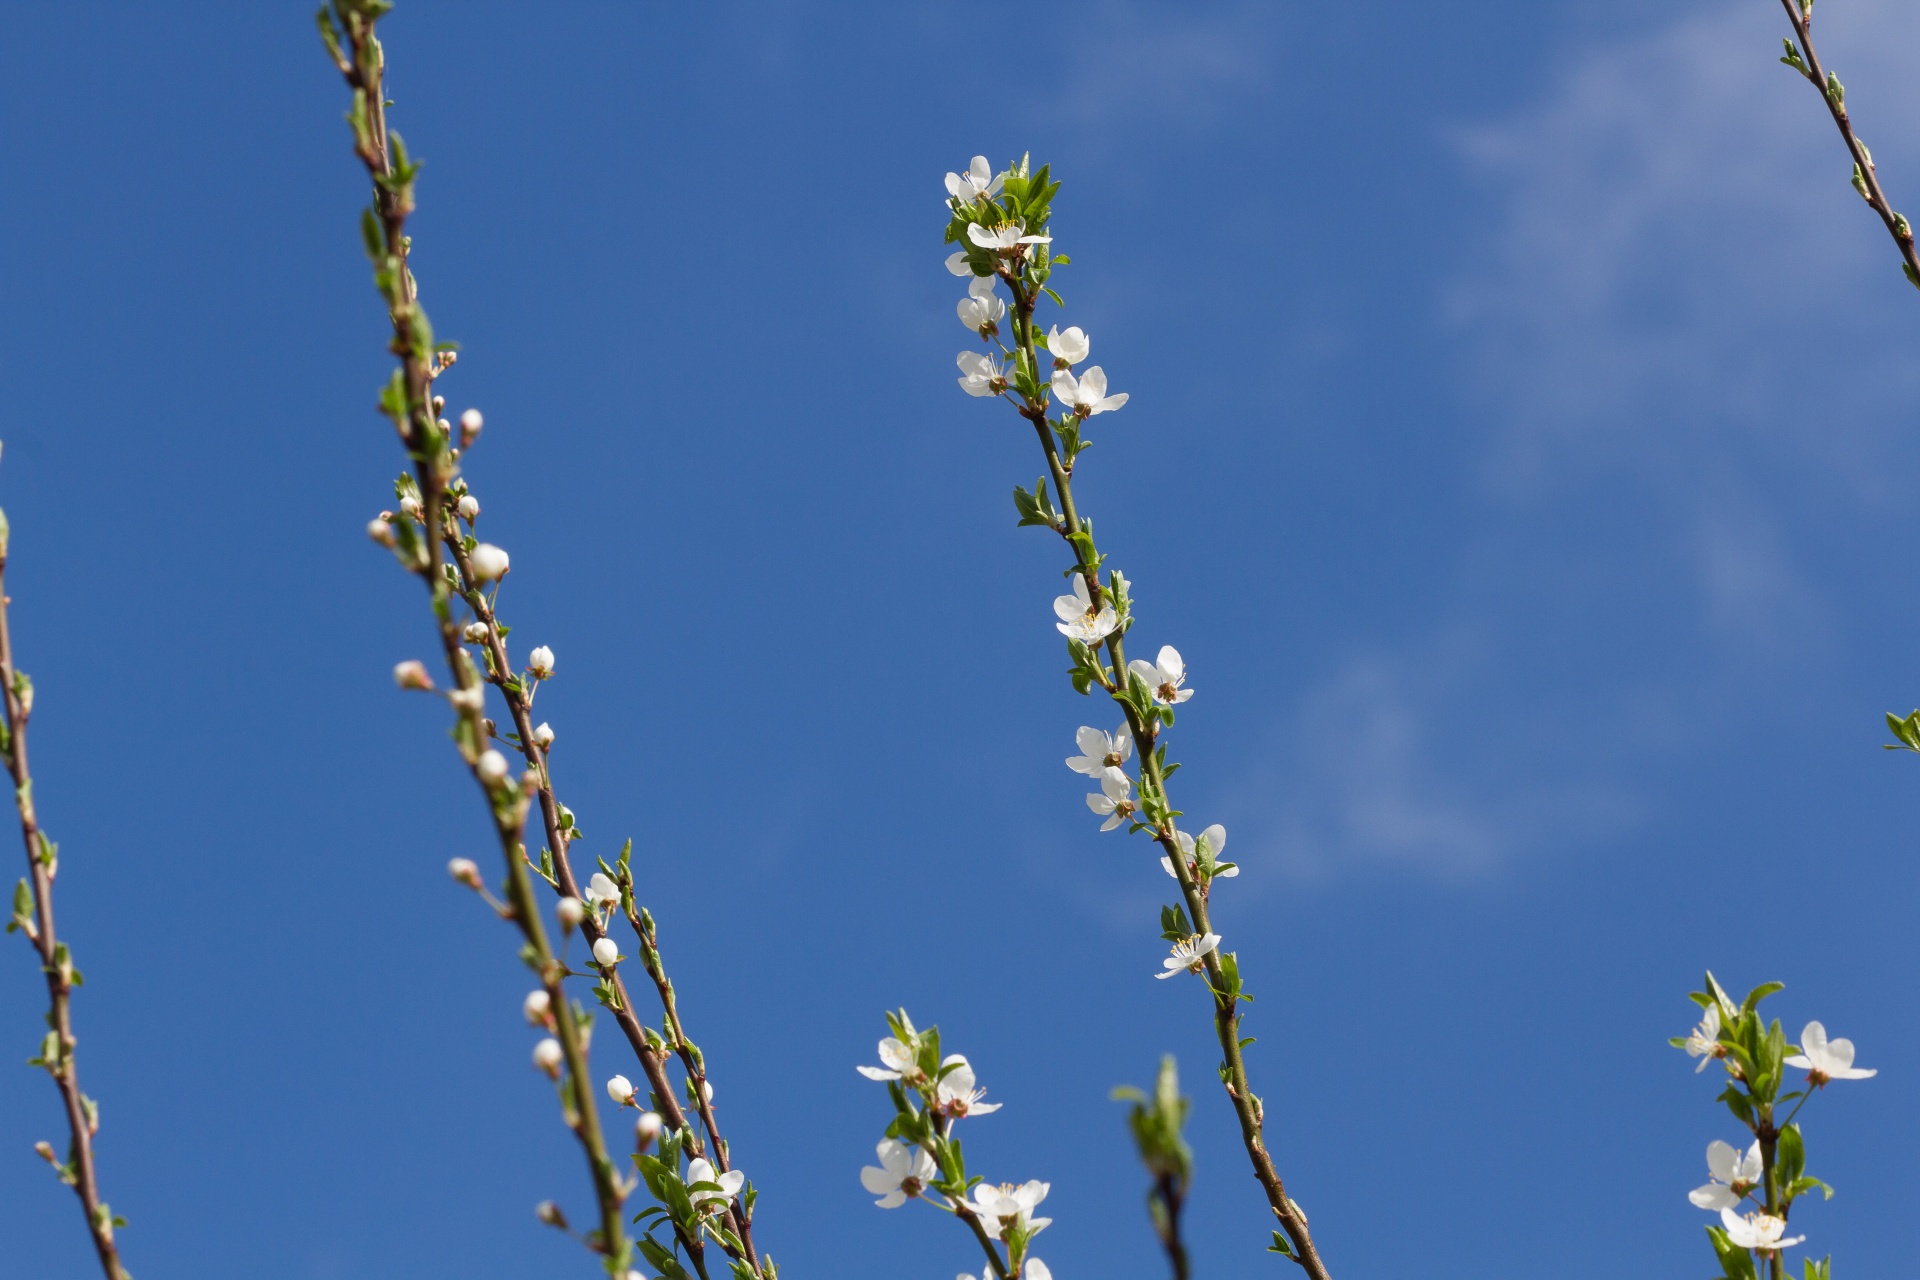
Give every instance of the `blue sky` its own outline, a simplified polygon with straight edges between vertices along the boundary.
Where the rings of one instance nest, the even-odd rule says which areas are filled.
[[[1070,692],[1049,610],[1061,552],[1014,521],[1007,493],[1040,469],[1021,423],[953,387],[955,282],[941,268],[940,175],[980,151],[1054,163],[1062,292],[1128,407],[1105,419],[1076,488],[1141,601],[1135,648],[1177,643],[1199,691],[1174,733],[1183,808],[1228,826],[1244,875],[1219,897],[1218,922],[1247,972],[1271,1145],[1336,1274],[1518,1275],[1549,1251],[1567,1276],[1712,1266],[1688,1190],[1708,1139],[1737,1136],[1675,1050],[1700,971],[1790,984],[1774,1003],[1792,1031],[1817,1016],[1883,1072],[1808,1112],[1810,1168],[1840,1190],[1795,1221],[1847,1270],[1893,1267],[1910,1171],[1913,840],[1920,762],[1881,753],[1880,713],[1916,704],[1913,296],[1810,91],[1775,63],[1782,17],[1771,3],[1487,3],[1472,14],[1402,5],[1064,3],[1019,26],[963,5],[405,4],[389,25],[396,123],[426,161],[415,263],[437,327],[466,345],[448,394],[490,419],[468,473],[515,568],[504,602],[518,639],[556,648],[560,675],[543,693],[563,794],[602,853],[628,837],[739,1160],[763,1190],[757,1235],[792,1275],[945,1276],[975,1265],[961,1233],[929,1211],[878,1212],[855,1180],[886,1117],[879,1090],[856,1076],[892,1004],[939,1023],[1006,1107],[967,1141],[981,1172],[1053,1183],[1042,1253],[1060,1276],[1157,1273],[1113,1087],[1177,1052],[1196,1095],[1196,1249],[1202,1274],[1279,1273],[1218,1092],[1198,989],[1153,981],[1164,879],[1144,845],[1097,834],[1062,760],[1077,724],[1111,720]],[[487,855],[487,829],[430,701],[391,688],[391,664],[429,651],[418,593],[363,538],[398,462],[372,401],[387,361],[353,222],[365,194],[303,5],[47,5],[10,19],[21,58],[0,86],[10,143],[0,417],[16,643],[37,684],[36,796],[63,853],[59,905],[88,984],[78,1003],[86,1086],[103,1100],[103,1176],[140,1278],[589,1275],[589,1263],[530,1216],[538,1198],[583,1206],[585,1177],[528,1058],[511,937],[444,877],[447,857]],[[1896,201],[1920,188],[1920,88],[1901,68],[1920,18],[1891,0],[1829,0],[1820,37]],[[89,1262],[72,1200],[28,1150],[58,1127],[46,1080],[0,1070],[0,1235],[23,1274],[82,1275]],[[0,965],[0,1007],[21,1060],[37,1038],[37,978],[15,938]]]

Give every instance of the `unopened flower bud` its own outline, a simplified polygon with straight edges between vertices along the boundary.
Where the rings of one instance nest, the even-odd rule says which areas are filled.
[[[660,1137],[664,1130],[664,1122],[660,1115],[652,1111],[645,1111],[639,1116],[635,1126],[635,1141],[641,1152],[649,1149]]]
[[[34,1151],[50,1164],[58,1166],[58,1160],[54,1149],[49,1142],[42,1140],[34,1144]]]
[[[634,1087],[628,1078],[623,1075],[616,1075],[607,1081],[606,1088],[609,1097],[616,1105],[624,1106],[631,1102],[634,1096]]]
[[[477,772],[482,781],[490,785],[499,783],[508,775],[509,767],[506,758],[497,750],[489,749],[481,755],[477,763]]]
[[[383,518],[376,518],[369,521],[367,531],[370,538],[377,543],[390,548],[395,545],[395,536],[388,521]]]
[[[470,554],[470,562],[476,577],[484,581],[499,579],[509,572],[510,564],[508,553],[495,545],[482,543],[475,547]]]
[[[556,915],[563,929],[568,932],[578,927],[585,918],[587,910],[585,905],[578,897],[561,897],[556,905]]]
[[[549,749],[555,738],[555,734],[549,723],[543,722],[533,730],[533,740],[536,745],[543,750]]]
[[[617,964],[620,958],[618,945],[612,938],[603,936],[593,944],[592,951],[595,962],[604,967],[611,967]]]
[[[445,397],[440,395],[434,395],[431,400],[432,411],[436,416],[442,414],[445,408]]]
[[[532,1057],[535,1066],[550,1076],[557,1078],[564,1059],[564,1052],[560,1043],[556,1038],[549,1037],[541,1040],[534,1048]]]
[[[476,685],[466,689],[452,691],[447,695],[450,703],[459,711],[478,712],[484,706],[484,687]]]
[[[461,444],[463,448],[471,445],[481,432],[484,422],[481,412],[473,407],[463,412],[460,418],[461,436]]]
[[[463,631],[463,637],[466,642],[476,644],[484,643],[488,640],[490,632],[486,624],[478,621],[467,624]]]
[[[401,689],[420,690],[432,690],[434,685],[423,663],[418,660],[407,660],[396,665],[393,674],[396,683]]]
[[[444,435],[451,435],[452,429],[451,424],[444,418],[437,418],[436,425],[440,432]]]
[[[543,645],[533,649],[528,656],[528,671],[537,679],[546,679],[553,673],[555,658],[552,648]]]
[[[399,506],[401,512],[407,516],[418,520],[422,512],[421,504],[418,498],[412,494],[408,494],[400,499]]]
[[[569,1225],[565,1216],[558,1206],[552,1201],[542,1201],[537,1205],[535,1210],[537,1219],[544,1224],[563,1230],[567,1230]]]
[[[543,1023],[551,1010],[551,997],[545,989],[536,989],[530,992],[523,1003],[523,1013],[530,1024],[539,1025]]]
[[[455,509],[459,516],[471,523],[480,512],[480,505],[477,500],[471,493],[460,498]]]
[[[477,891],[484,887],[477,865],[470,859],[455,857],[448,862],[448,870],[451,877],[457,882]]]

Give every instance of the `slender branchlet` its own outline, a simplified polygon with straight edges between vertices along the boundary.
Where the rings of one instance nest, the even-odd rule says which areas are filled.
[[[895,1208],[916,1199],[954,1216],[966,1226],[981,1249],[993,1280],[1052,1280],[1048,1266],[1030,1252],[1031,1242],[1052,1220],[1032,1213],[1047,1195],[1051,1185],[1034,1179],[1021,1184],[986,1184],[981,1176],[969,1174],[955,1127],[962,1118],[992,1114],[1001,1104],[987,1102],[965,1055],[942,1054],[939,1028],[917,1029],[904,1009],[886,1015],[891,1034],[878,1043],[879,1066],[860,1066],[858,1070],[869,1079],[885,1083],[895,1112],[875,1150],[881,1164],[862,1169],[861,1182],[883,1208]]]
[[[1854,1066],[1854,1045],[1847,1039],[1828,1039],[1823,1023],[1808,1022],[1797,1045],[1788,1043],[1779,1020],[1768,1023],[1757,1010],[1763,1000],[1783,989],[1779,982],[1764,983],[1735,1003],[1709,971],[1702,991],[1690,994],[1702,1015],[1692,1033],[1669,1041],[1699,1060],[1698,1072],[1718,1061],[1727,1081],[1718,1099],[1753,1138],[1745,1150],[1718,1139],[1709,1144],[1706,1154],[1711,1180],[1688,1194],[1692,1205],[1719,1214],[1719,1224],[1706,1228],[1726,1280],[1786,1280],[1785,1251],[1806,1238],[1786,1235],[1794,1201],[1816,1189],[1831,1200],[1833,1189],[1808,1173],[1805,1138],[1797,1118],[1807,1102],[1833,1081],[1871,1078],[1877,1071]],[[1803,1258],[1803,1280],[1831,1280],[1831,1257],[1818,1260]],[[1788,1071],[1806,1071],[1804,1082],[1789,1090]]]
[[[353,95],[348,117],[357,153],[373,181],[373,202],[362,218],[363,239],[389,312],[398,367],[382,396],[382,409],[392,419],[412,465],[410,498],[425,530],[443,528],[449,487],[459,473],[451,429],[437,414],[433,382],[452,362],[452,348],[436,344],[408,262],[407,218],[413,212],[419,163],[409,159],[401,138],[387,128],[383,49],[375,31],[379,19],[393,7],[385,0],[335,0],[316,15],[322,40]],[[610,1275],[625,1276],[632,1256],[621,1207],[630,1187],[610,1159],[597,1113],[586,1043],[588,1021],[565,995],[566,969],[548,942],[528,870],[522,831],[539,779],[517,784],[507,776],[503,757],[487,748],[482,685],[463,645],[451,602],[452,585],[441,557],[441,539],[416,533],[412,518],[383,521],[396,552],[427,588],[451,679],[457,747],[486,800],[506,866],[507,890],[501,913],[519,928],[524,938],[523,957],[542,985],[561,1060],[542,1063],[561,1082],[563,1116],[583,1147],[595,1187],[600,1227],[587,1240],[603,1256]]]
[[[1133,1102],[1128,1122],[1143,1162],[1152,1180],[1147,1196],[1149,1217],[1168,1258],[1173,1280],[1188,1280],[1191,1268],[1181,1232],[1181,1217],[1192,1175],[1193,1154],[1181,1134],[1191,1101],[1180,1094],[1176,1060],[1170,1055],[1163,1058],[1152,1094],[1129,1087],[1114,1090],[1114,1098]]]
[[[26,673],[16,668],[9,627],[5,577],[8,560],[9,531],[4,514],[0,514],[0,694],[4,695],[4,725],[0,725],[0,749],[13,782],[29,876],[16,884],[7,932],[22,932],[37,954],[48,993],[47,1032],[31,1064],[46,1071],[61,1094],[69,1131],[68,1154],[63,1161],[47,1141],[35,1147],[77,1196],[106,1280],[128,1280],[128,1272],[122,1267],[114,1230],[125,1225],[101,1198],[93,1142],[99,1130],[99,1107],[80,1087],[71,1004],[72,990],[84,982],[67,944],[57,936],[53,890],[59,866],[57,846],[40,827],[29,766],[27,729],[34,705],[33,684]]]
[[[1104,560],[1071,486],[1077,456],[1090,445],[1084,431],[1091,416],[1123,407],[1128,397],[1108,394],[1105,371],[1093,365],[1077,378],[1071,369],[1089,355],[1090,341],[1077,327],[1042,338],[1034,314],[1043,295],[1064,306],[1048,283],[1053,270],[1069,260],[1052,249],[1047,227],[1058,186],[1045,166],[1031,172],[1026,158],[997,175],[977,156],[966,174],[948,174],[948,242],[962,246],[948,259],[948,270],[971,279],[969,295],[959,306],[962,323],[986,340],[988,351],[960,355],[961,386],[971,394],[1005,399],[1032,425],[1048,471],[1032,491],[1014,490],[1019,524],[1045,526],[1061,538],[1070,552],[1075,594],[1055,601],[1071,659],[1070,678],[1083,695],[1097,685],[1120,707],[1126,721],[1118,737],[1083,727],[1079,736],[1086,773],[1099,779],[1103,792],[1088,798],[1097,812],[1110,815],[1106,830],[1132,818],[1131,831],[1147,833],[1160,848],[1183,901],[1162,911],[1162,933],[1174,946],[1165,977],[1185,969],[1205,976],[1222,1059],[1218,1073],[1238,1119],[1243,1143],[1278,1225],[1271,1248],[1297,1261],[1314,1280],[1328,1280],[1303,1211],[1288,1195],[1265,1144],[1263,1103],[1250,1087],[1239,1028],[1244,990],[1235,953],[1220,951],[1207,909],[1213,881],[1237,874],[1237,866],[1216,860],[1225,834],[1212,826],[1197,839],[1178,830],[1166,779],[1179,767],[1169,762],[1160,734],[1174,722],[1174,707],[1191,696],[1180,654],[1164,646],[1154,663],[1126,660],[1123,639],[1135,621],[1129,581],[1115,569],[1102,578]],[[1138,753],[1138,798],[1121,766]],[[999,336],[1001,319],[1010,320],[1011,345]],[[1003,282],[1013,299],[1004,303],[992,290]]]

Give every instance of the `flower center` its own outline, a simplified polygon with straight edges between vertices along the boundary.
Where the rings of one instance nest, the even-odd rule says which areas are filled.
[[[900,1185],[900,1189],[907,1197],[919,1197],[924,1189],[924,1183],[918,1178],[910,1176],[903,1179]]]

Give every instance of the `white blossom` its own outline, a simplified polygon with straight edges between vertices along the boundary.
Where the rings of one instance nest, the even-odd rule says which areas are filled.
[[[988,397],[1002,394],[1007,384],[1005,373],[997,359],[985,353],[975,352],[960,352],[956,361],[963,375],[957,379],[959,386],[970,395],[977,397]]]
[[[1210,932],[1202,936],[1191,936],[1173,944],[1170,956],[1163,961],[1163,972],[1153,975],[1160,979],[1170,978],[1183,971],[1198,973],[1203,972],[1203,958],[1216,950],[1221,939],[1219,935]]]
[[[420,520],[422,512],[422,506],[417,496],[410,493],[399,499],[399,507],[402,513],[411,518]]]
[[[1689,1200],[1697,1207],[1709,1210],[1725,1210],[1735,1208],[1747,1192],[1761,1181],[1763,1174],[1763,1159],[1758,1142],[1753,1143],[1744,1157],[1731,1144],[1715,1139],[1707,1148],[1706,1156],[1711,1181],[1689,1192]]]
[[[484,622],[476,621],[466,625],[462,631],[463,638],[467,643],[478,644],[486,643],[490,636],[490,629]]]
[[[458,710],[477,713],[484,707],[484,687],[477,684],[468,688],[451,690],[446,696],[450,704]]]
[[[371,539],[384,546],[391,547],[395,545],[395,536],[388,520],[376,517],[368,522],[367,531]]]
[[[1100,774],[1101,792],[1087,794],[1086,801],[1091,811],[1107,819],[1099,829],[1103,832],[1114,830],[1125,822],[1138,807],[1130,798],[1131,781],[1119,768],[1107,768]]]
[[[954,1054],[944,1059],[942,1065],[943,1073],[936,1087],[935,1105],[954,1118],[970,1115],[986,1115],[998,1110],[1002,1104],[981,1102],[986,1090],[976,1087],[975,1073],[964,1055]]]
[[[480,411],[475,408],[467,408],[460,417],[462,447],[469,446],[481,431],[484,425],[484,418]]]
[[[1108,394],[1106,376],[1101,366],[1091,366],[1077,380],[1070,370],[1057,368],[1053,374],[1051,384],[1052,391],[1061,403],[1083,418],[1123,407],[1131,397],[1126,393]]]
[[[1139,659],[1131,661],[1128,668],[1130,672],[1139,676],[1145,682],[1155,701],[1164,705],[1177,705],[1193,697],[1194,690],[1183,688],[1186,673],[1181,655],[1173,646],[1167,645],[1160,649],[1153,664]]]
[[[461,497],[456,505],[457,514],[470,523],[475,519],[480,512],[480,505],[475,496],[470,493]]]
[[[1877,1069],[1862,1069],[1854,1067],[1855,1047],[1851,1041],[1843,1038],[1829,1041],[1823,1024],[1817,1020],[1807,1024],[1802,1034],[1799,1054],[1784,1059],[1785,1066],[1809,1070],[1809,1082],[1817,1087],[1836,1079],[1850,1080],[1870,1078],[1877,1074]]]
[[[1050,1184],[1034,1180],[1017,1186],[1010,1184],[991,1185],[983,1183],[975,1187],[970,1205],[988,1236],[996,1240],[1001,1239],[1004,1228],[1017,1222],[1025,1225],[1029,1236],[1036,1235],[1052,1222],[1051,1218],[1032,1218],[1032,1210],[1044,1200],[1050,1189]]]
[[[583,896],[590,906],[597,908],[603,908],[618,904],[621,896],[619,886],[603,872],[594,872],[584,892]]]
[[[736,1195],[745,1181],[745,1174],[735,1169],[724,1173],[717,1173],[711,1163],[704,1158],[696,1158],[689,1163],[686,1176],[686,1182],[696,1209],[709,1202],[726,1203]],[[717,1183],[719,1190],[693,1190],[694,1183]]]
[[[957,304],[957,314],[964,327],[985,337],[1005,315],[1005,303],[995,295],[971,294]]]
[[[1022,1274],[1024,1280],[1052,1280],[1050,1270],[1044,1262],[1035,1257],[1028,1257],[1025,1261]]]
[[[547,1037],[538,1042],[533,1050],[532,1059],[537,1068],[551,1075],[557,1075],[564,1060],[564,1051],[559,1041],[551,1037]]]
[[[1065,762],[1070,769],[1090,777],[1099,778],[1107,768],[1120,766],[1128,760],[1132,751],[1132,737],[1128,726],[1124,723],[1111,735],[1090,726],[1082,726],[1076,732],[1075,740],[1081,751],[1081,755],[1067,758]]]
[[[495,784],[505,779],[509,770],[508,762],[503,754],[496,750],[490,749],[482,753],[476,764],[477,773],[483,782]]]
[[[1233,878],[1239,875],[1238,865],[1231,863],[1221,863],[1217,861],[1226,841],[1226,834],[1223,824],[1213,824],[1201,831],[1199,839],[1205,841],[1210,852],[1216,860],[1213,878]],[[1176,841],[1191,872],[1198,875],[1198,852],[1195,837],[1184,832],[1175,831]],[[1170,856],[1163,855],[1160,861],[1169,876],[1178,879]]]
[[[970,241],[977,246],[1004,256],[1019,256],[1027,245],[1050,243],[1052,237],[1044,235],[1027,235],[1024,222],[1012,222],[989,228],[978,223],[968,224],[967,233]]]
[[[1773,1252],[1801,1243],[1806,1236],[1783,1238],[1787,1225],[1784,1220],[1763,1212],[1758,1212],[1742,1217],[1728,1207],[1720,1210],[1723,1226],[1732,1244],[1739,1248]]]
[[[594,960],[600,966],[609,968],[615,966],[621,958],[617,943],[610,937],[604,936],[593,943],[592,952]]]
[[[1717,1004],[1707,1006],[1701,1020],[1687,1038],[1684,1047],[1689,1056],[1701,1058],[1695,1074],[1702,1072],[1715,1058],[1725,1057],[1725,1049],[1717,1042],[1722,1018]]]
[[[577,897],[567,896],[559,899],[555,908],[557,917],[564,931],[570,932],[581,924],[587,913],[586,905]]]
[[[917,1069],[912,1053],[904,1043],[892,1036],[881,1040],[878,1045],[878,1055],[884,1067],[857,1066],[857,1070],[868,1079],[878,1081],[900,1080],[904,1075],[915,1073]]]
[[[957,250],[946,258],[945,264],[950,273],[958,277],[971,277],[973,273],[967,254],[964,250]]]
[[[951,198],[967,205],[982,196],[993,197],[999,193],[1004,183],[1005,174],[995,174],[985,156],[974,156],[966,173],[948,172],[945,179],[946,190]]]
[[[475,547],[469,555],[469,562],[477,579],[487,581],[502,578],[510,569],[510,560],[507,552],[493,544],[481,543]]]
[[[636,1143],[642,1151],[649,1149],[659,1138],[666,1128],[663,1119],[657,1112],[645,1111],[636,1119],[635,1130]]]
[[[617,1106],[625,1106],[634,1098],[634,1087],[629,1079],[623,1075],[616,1075],[608,1080],[605,1087],[609,1097]]]
[[[1046,342],[1047,350],[1058,360],[1063,360],[1070,366],[1086,359],[1090,352],[1090,338],[1076,325],[1061,331],[1057,325],[1049,329]]]
[[[555,655],[550,647],[542,645],[535,648],[528,654],[528,671],[536,679],[544,680],[553,674]]]
[[[543,722],[533,730],[533,740],[536,745],[543,750],[549,749],[555,738],[555,733],[548,723]]]
[[[422,662],[418,660],[407,660],[395,665],[393,672],[393,677],[397,686],[403,689],[416,690],[432,690],[434,686],[431,678]]]
[[[893,1139],[884,1139],[875,1147],[880,1166],[864,1166],[860,1173],[861,1184],[870,1193],[880,1197],[875,1203],[882,1208],[895,1208],[920,1195],[937,1170],[936,1162],[924,1150],[909,1146]]]
[[[539,1025],[545,1021],[551,1010],[551,996],[545,989],[535,989],[529,993],[523,1002],[523,1015],[530,1024]]]
[[[1073,594],[1055,597],[1053,608],[1060,621],[1055,625],[1062,634],[1092,646],[1098,644],[1119,626],[1118,615],[1110,602],[1095,608],[1084,575],[1076,574],[1073,579]]]

